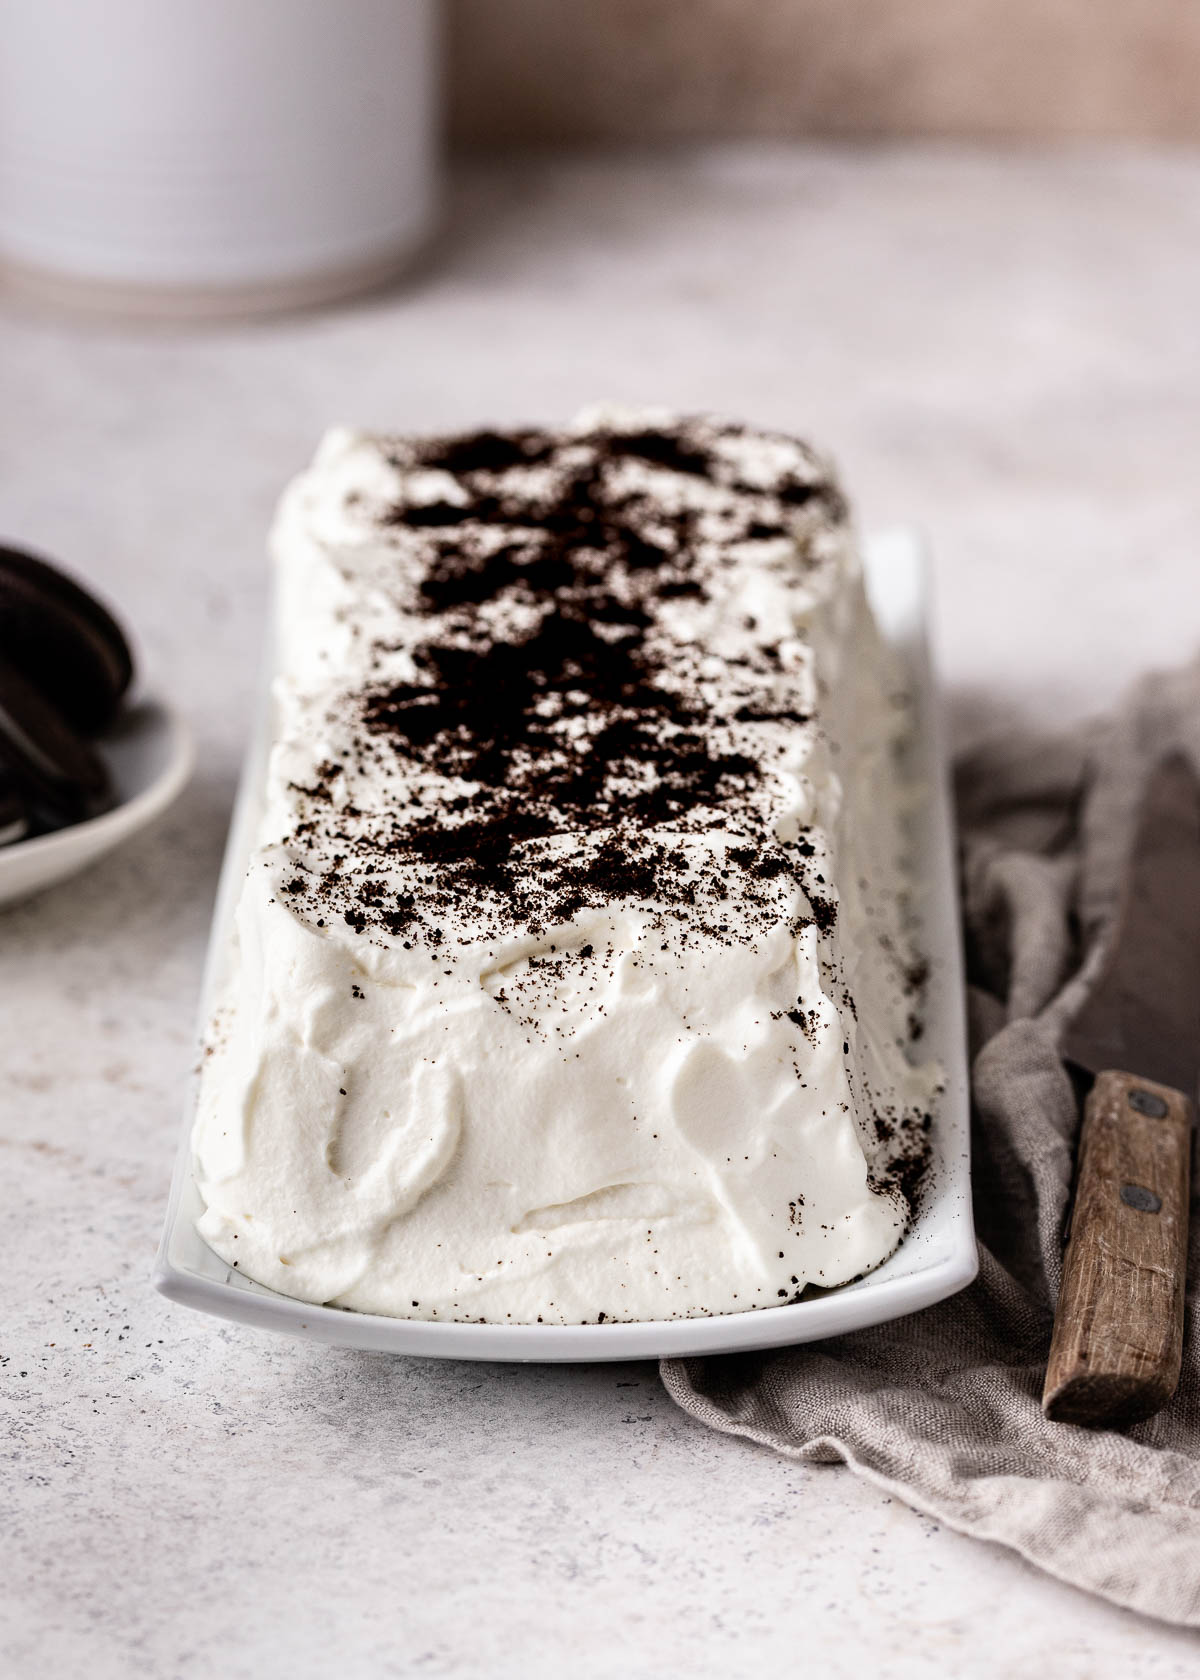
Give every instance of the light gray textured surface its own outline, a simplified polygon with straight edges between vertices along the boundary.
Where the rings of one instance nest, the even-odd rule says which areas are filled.
[[[147,667],[188,710],[201,742],[199,777],[164,824],[89,874],[0,919],[2,1232],[9,1301],[3,1320],[5,1566],[0,1594],[0,1670],[46,1676],[544,1676],[660,1673],[1002,1678],[1054,1665],[1061,1676],[1168,1680],[1195,1672],[1200,1643],[1091,1603],[1004,1554],[940,1530],[835,1468],[799,1468],[692,1426],[662,1396],[652,1368],[502,1368],[387,1361],[238,1332],[160,1303],[146,1284],[172,1158],[211,894],[249,704],[264,588],[260,543],[275,493],[330,419],[419,427],[563,414],[596,395],[716,407],[805,430],[839,452],[867,524],[913,521],[929,530],[939,564],[939,632],[960,740],[1015,714],[1050,719],[1107,701],[1134,672],[1198,645],[1200,159],[1184,155],[989,156],[928,152],[727,152],[482,170],[462,182],[451,232],[407,292],[340,315],[187,336],[0,318],[0,528],[88,570],[139,628]]]

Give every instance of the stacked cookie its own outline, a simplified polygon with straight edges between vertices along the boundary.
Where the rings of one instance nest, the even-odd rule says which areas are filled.
[[[83,587],[48,562],[18,549],[0,547],[0,845],[83,820],[101,811],[110,798],[108,770],[92,743],[112,722],[133,677],[133,663],[128,641],[110,612]]]

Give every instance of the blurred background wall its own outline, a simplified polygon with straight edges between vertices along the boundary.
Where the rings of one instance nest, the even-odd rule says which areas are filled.
[[[450,133],[459,145],[658,140],[709,136],[940,135],[1018,138],[1113,136],[1200,139],[1200,4],[1195,0],[449,0]]]

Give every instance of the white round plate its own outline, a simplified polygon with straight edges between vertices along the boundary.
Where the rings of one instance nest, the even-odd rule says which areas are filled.
[[[150,697],[127,708],[107,736],[97,744],[110,769],[117,803],[103,814],[61,830],[0,847],[0,905],[11,905],[79,872],[149,823],[171,804],[186,783],[193,765],[191,737],[179,716],[161,702]]]

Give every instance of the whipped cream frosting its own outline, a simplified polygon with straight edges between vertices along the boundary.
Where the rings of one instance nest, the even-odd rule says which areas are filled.
[[[207,1038],[194,1143],[203,1237],[231,1266],[289,1296],[396,1316],[461,1321],[570,1323],[671,1318],[765,1308],[870,1271],[897,1246],[922,1168],[939,1070],[909,1057],[921,965],[908,935],[899,743],[907,722],[899,675],[871,620],[844,499],[829,465],[798,440],[711,420],[596,410],[563,431],[524,430],[425,440],[334,431],[282,500],[272,539],[278,598],[273,737],[258,830],[238,908],[228,976]]]

